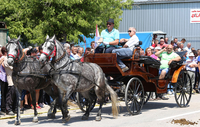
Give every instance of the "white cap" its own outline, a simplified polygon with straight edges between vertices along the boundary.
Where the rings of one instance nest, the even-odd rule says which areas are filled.
[[[32,46],[28,46],[28,48],[29,50],[33,48]]]
[[[152,49],[154,49],[154,47],[152,46],[149,47]]]
[[[161,48],[157,46],[158,47],[154,47],[156,48],[154,49],[161,50]]]
[[[193,52],[190,52],[188,56],[193,56],[194,58],[194,56]]]

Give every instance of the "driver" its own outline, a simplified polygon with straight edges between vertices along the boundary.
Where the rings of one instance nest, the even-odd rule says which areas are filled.
[[[97,43],[101,42],[105,43],[103,44],[107,46],[106,47],[105,53],[111,53],[112,51],[113,50],[117,48],[118,47],[119,39],[119,32],[118,30],[114,28],[114,19],[109,19],[107,22],[107,29],[106,29],[101,32],[101,36],[100,38],[97,42]],[[95,51],[95,53],[102,53],[104,48],[103,46],[98,46]]]
[[[173,47],[172,45],[168,45],[167,48],[165,48],[155,53],[156,56],[161,57],[161,63],[159,71],[160,77],[159,75],[159,79],[164,79],[165,75],[167,74],[169,70],[169,66],[172,61],[180,61],[181,59],[181,57],[177,54],[174,52],[173,51]]]

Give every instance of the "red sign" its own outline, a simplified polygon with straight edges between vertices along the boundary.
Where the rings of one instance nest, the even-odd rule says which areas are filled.
[[[200,9],[191,9],[190,12],[190,23],[200,23]]]

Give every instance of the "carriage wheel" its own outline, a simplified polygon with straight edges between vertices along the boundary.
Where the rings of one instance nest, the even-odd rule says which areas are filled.
[[[175,86],[175,99],[179,107],[186,107],[189,103],[191,98],[192,90],[192,85],[191,80],[189,74],[185,71],[181,71],[179,75],[178,80]]]
[[[87,107],[88,109],[89,103],[88,99],[84,98],[78,91],[76,97],[77,95],[77,103],[80,109],[84,112],[86,112]],[[96,96],[95,99],[92,100],[92,105],[90,111],[95,107],[96,101]]]
[[[152,92],[144,92],[144,104],[146,104],[150,98]]]
[[[138,78],[134,77],[130,79],[126,87],[125,94],[125,101],[127,110],[133,115],[139,114],[143,106],[144,100],[144,90],[142,82],[138,79]]]

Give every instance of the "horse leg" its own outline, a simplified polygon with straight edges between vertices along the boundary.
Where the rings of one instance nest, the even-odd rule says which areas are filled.
[[[52,85],[50,85],[45,88],[44,89],[44,90],[48,95],[52,97],[54,101],[51,103],[50,108],[48,111],[47,116],[48,118],[53,119],[55,118],[56,108],[56,104],[58,103],[56,103],[59,96],[58,94],[56,95],[53,93],[58,93],[54,91],[56,90],[52,89]]]
[[[35,90],[32,90],[31,94],[32,98],[32,103],[34,107],[34,113],[33,122],[38,122],[38,120],[37,113],[38,115],[36,108],[36,97]]]
[[[101,121],[102,118],[101,115],[102,106],[104,102],[104,99],[101,99],[99,100],[100,104],[96,118],[96,121]]]
[[[92,99],[93,99],[90,95],[88,90],[87,92],[82,93],[84,92],[81,93],[83,97],[84,97],[88,100],[85,100],[89,102],[87,103],[88,105],[85,113],[82,117],[82,120],[88,120],[89,115],[91,110],[92,103]]]
[[[20,125],[21,124],[20,115],[20,105],[21,95],[21,91],[17,91],[19,90],[15,87],[15,91],[17,99],[17,115],[15,121],[15,125]]]

